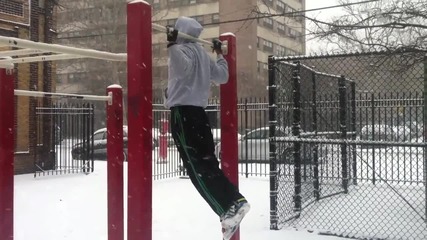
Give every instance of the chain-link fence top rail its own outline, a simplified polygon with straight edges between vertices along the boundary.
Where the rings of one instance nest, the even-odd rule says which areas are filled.
[[[426,77],[424,72],[425,52],[403,52],[397,53],[375,52],[375,53],[283,58],[271,57],[269,61],[269,113],[271,145],[270,149],[271,175],[271,228],[276,229],[286,226],[314,229],[323,229],[338,235],[360,238],[375,239],[427,239],[426,214],[426,158],[423,126],[425,126],[423,89]],[[281,139],[282,131],[297,138],[286,137]]]

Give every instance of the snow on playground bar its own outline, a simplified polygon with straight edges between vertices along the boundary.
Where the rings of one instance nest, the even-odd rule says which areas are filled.
[[[19,48],[34,49],[47,52],[68,54],[73,55],[77,55],[83,58],[90,58],[106,60],[113,61],[126,61],[127,57],[125,53],[113,53],[100,51],[89,49],[85,49],[66,46],[59,45],[55,44],[50,44],[38,42],[22,39],[17,38],[0,36],[0,45],[4,45],[6,46]]]
[[[68,98],[72,98],[84,100],[99,101],[106,101],[111,102],[112,98],[111,94],[108,96],[104,96],[86,95],[59,93],[42,92],[36,91],[18,90],[14,90],[14,94],[17,96],[21,96],[42,97],[51,97]]]

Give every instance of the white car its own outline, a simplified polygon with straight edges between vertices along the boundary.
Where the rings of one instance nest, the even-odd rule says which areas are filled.
[[[269,127],[262,127],[253,130],[242,136],[238,139],[238,158],[239,162],[258,163],[269,163],[270,152]],[[278,141],[276,147],[277,158],[280,163],[291,164],[293,163],[293,144],[290,142]],[[313,162],[313,151],[309,149],[312,148],[317,144],[303,143],[301,145],[301,162],[304,163],[309,164]],[[316,134],[312,132],[301,132],[300,137],[306,137],[325,138],[333,136],[337,134],[336,132],[319,132]],[[324,159],[332,149],[339,146],[328,144],[324,145],[320,144],[318,155],[319,159]],[[280,127],[276,129],[276,136],[279,140],[282,137],[292,136],[291,127],[284,128]],[[215,153],[218,158],[221,159],[221,142],[216,145]]]
[[[269,127],[262,127],[253,130],[242,136],[238,137],[238,157],[239,161],[252,162],[261,162],[269,161],[270,146],[269,143]],[[285,130],[281,129],[277,129],[277,136],[285,136],[290,134],[290,128],[286,128]],[[216,146],[215,153],[220,160],[221,156],[221,143],[219,142]],[[285,147],[280,148],[282,152],[285,151]]]
[[[212,131],[214,143],[216,145],[221,142],[221,129],[217,128],[213,128],[215,129],[212,129]],[[237,136],[238,140],[241,139],[242,135],[238,133],[237,132]]]

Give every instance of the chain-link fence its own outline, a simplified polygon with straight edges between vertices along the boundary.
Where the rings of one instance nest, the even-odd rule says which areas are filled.
[[[397,53],[377,52],[378,53],[289,58],[269,57],[269,103],[271,180],[271,229],[277,229],[287,226],[317,230],[330,234],[365,239],[427,239],[426,172],[425,138],[424,129],[426,108],[424,104],[424,84],[426,80],[424,52],[401,52]]]

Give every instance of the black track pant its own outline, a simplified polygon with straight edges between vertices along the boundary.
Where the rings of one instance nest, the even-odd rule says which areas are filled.
[[[229,181],[219,167],[219,163],[214,153],[214,143],[210,125],[206,113],[202,107],[188,106],[171,107],[171,128],[173,137],[183,163],[192,182],[198,191],[219,217],[231,206],[232,202],[244,197],[238,191],[236,187]]]

